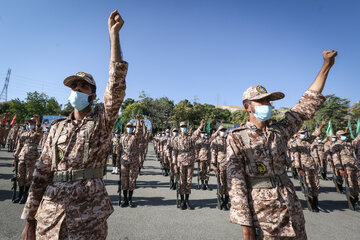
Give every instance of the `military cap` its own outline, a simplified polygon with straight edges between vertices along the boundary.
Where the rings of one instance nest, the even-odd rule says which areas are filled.
[[[281,92],[276,92],[268,93],[266,89],[262,86],[260,85],[256,85],[258,86],[252,86],[247,89],[243,94],[243,98],[242,99],[243,101],[247,100],[254,101],[264,99],[268,99],[271,101],[277,100],[281,99],[285,97],[285,94]]]
[[[219,129],[220,131],[223,130],[227,130],[227,128],[221,125],[220,127],[219,125]]]
[[[300,129],[298,133],[300,134],[304,134],[305,132],[305,130],[301,129],[301,131]]]
[[[175,128],[174,127],[173,132],[178,132],[178,130],[179,129]]]
[[[91,85],[96,87],[96,84],[94,79],[92,75],[88,73],[83,72],[79,72],[74,75],[67,77],[63,82],[65,86],[70,87],[71,87],[72,82],[76,81],[77,80],[81,80],[85,81]]]
[[[126,125],[126,127],[133,127],[133,124],[130,122],[129,121]]]
[[[346,135],[345,131],[341,130],[340,130],[336,132],[336,135]]]
[[[180,127],[185,126],[187,126],[187,123],[185,121],[181,121],[183,122],[180,122]]]
[[[31,122],[35,122],[37,120],[33,117],[28,119],[27,118],[26,123]]]
[[[170,129],[166,129],[166,133],[169,133],[170,131]]]

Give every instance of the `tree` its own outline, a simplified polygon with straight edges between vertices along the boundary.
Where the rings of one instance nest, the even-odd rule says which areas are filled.
[[[238,110],[232,113],[232,117],[231,117],[233,122],[241,125],[242,124],[249,120],[249,115],[246,110]]]
[[[125,110],[127,106],[135,102],[135,100],[131,98],[128,98],[124,100],[121,106],[121,112]]]

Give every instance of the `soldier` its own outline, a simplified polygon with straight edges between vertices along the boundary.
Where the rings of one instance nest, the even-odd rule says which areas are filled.
[[[219,126],[218,131],[220,135],[215,134],[215,139],[211,143],[211,162],[213,166],[214,172],[219,175],[220,185],[219,192],[220,196],[221,204],[220,208],[224,210],[229,210],[229,193],[227,187],[227,169],[226,148],[226,144],[227,130],[224,126]]]
[[[132,208],[137,206],[132,202],[132,198],[139,169],[139,144],[141,140],[143,127],[140,123],[140,117],[138,114],[137,119],[137,124],[136,129],[138,130],[134,132],[134,126],[129,122],[126,126],[126,133],[120,138],[119,145],[119,151],[117,161],[117,165],[120,169],[121,173],[121,187],[123,191],[124,199],[123,203],[121,205],[122,208],[130,206]]]
[[[117,157],[119,150],[119,137],[120,139],[119,132],[117,131],[113,134],[112,143],[112,165],[113,167],[111,175],[112,174],[118,174],[118,167],[116,165]]]
[[[292,175],[294,179],[298,179],[298,174],[295,167],[295,163],[296,145],[297,135],[294,135],[290,140],[288,143],[288,157],[290,158],[291,164],[291,169]]]
[[[9,152],[15,151],[14,150],[16,144],[15,141],[16,141],[19,130],[19,128],[17,124],[15,124],[11,129],[9,133],[9,140],[8,138],[9,144]]]
[[[177,173],[179,170],[180,177],[180,181],[179,190],[181,201],[180,205],[182,210],[184,210],[188,208],[192,210],[193,208],[190,204],[189,200],[189,196],[191,193],[191,186],[194,167],[195,159],[195,140],[199,137],[201,129],[202,129],[206,121],[202,120],[199,128],[190,136],[187,132],[187,126],[186,122],[180,122],[181,135],[175,138],[173,142],[172,159],[174,166],[174,171]],[[183,198],[185,194],[185,199]]]
[[[121,50],[119,40],[119,31],[124,23],[117,11],[111,13],[108,23],[111,47],[110,51],[109,78],[104,95],[104,104],[91,109],[91,102],[96,99],[96,83],[90,74],[81,72],[65,79],[64,84],[72,89],[69,99],[71,105],[76,109],[66,118],[57,120],[52,125],[33,180],[30,193],[21,218],[27,220],[21,239],[35,239],[35,225],[36,227],[36,239],[105,239],[107,235],[107,225],[106,220],[114,210],[102,179],[105,160],[109,151],[112,129],[125,94],[126,83],[125,79],[128,64],[122,60]]]
[[[47,137],[49,133],[49,126],[45,127],[45,128],[43,132],[41,140],[39,146],[40,144],[41,149],[44,149],[44,145],[46,141]]]
[[[36,161],[39,157],[39,153],[37,148],[41,138],[41,128],[38,114],[32,118],[27,120],[27,124],[28,131],[22,133],[17,144],[16,150],[14,154],[14,159],[13,164],[15,167],[15,161],[19,162],[18,163],[18,177],[19,193],[18,198],[14,199],[13,203],[17,203],[24,204],[27,199],[32,179]]]
[[[324,65],[313,83],[296,105],[286,112],[283,120],[272,124],[269,121],[272,116],[272,106],[270,102],[284,97],[284,93],[278,92],[268,93],[264,87],[256,86],[248,88],[243,95],[244,106],[249,115],[249,121],[239,128],[232,131],[227,138],[228,180],[229,195],[231,200],[230,221],[242,225],[243,239],[264,239],[307,239],[305,228],[305,221],[300,201],[296,195],[295,189],[286,172],[286,160],[287,142],[299,129],[305,120],[312,119],[315,113],[326,100],[321,94],[329,71],[334,63],[337,52],[333,51],[323,51]]]
[[[324,122],[310,137],[306,138],[305,131],[300,129],[299,134],[299,139],[296,143],[294,158],[295,156],[295,167],[300,175],[305,177],[305,183],[310,191],[307,201],[309,201],[311,205],[311,210],[314,212],[319,212],[318,203],[319,180],[318,175],[318,168],[316,160],[312,157],[311,152],[311,145],[315,138],[319,136],[323,127],[326,123]]]
[[[147,144],[148,140],[148,133],[147,128],[143,123],[144,129],[143,134],[141,139],[139,147],[140,151],[139,160],[139,174],[141,170],[142,167],[143,169],[144,160],[145,160]]]
[[[346,132],[342,130],[336,131],[337,140],[332,147],[332,154],[333,162],[335,167],[339,172],[341,177],[344,179],[346,178],[349,184],[351,197],[351,205],[356,206],[359,199],[359,193],[358,176],[359,172],[358,168],[357,163],[354,157],[354,150],[351,143],[347,140]]]
[[[200,171],[201,189],[203,190],[210,189],[208,183],[210,175],[210,171],[211,151],[210,144],[211,144],[210,140],[206,132],[205,131],[201,131],[201,137],[195,144],[195,157],[198,162],[199,162],[200,166]]]
[[[315,159],[317,163],[320,167],[320,175],[323,180],[328,180],[327,175],[327,164],[328,166],[327,160],[324,156],[325,150],[324,144],[321,138],[319,137],[317,137],[313,143],[312,146],[312,152]]]
[[[358,136],[354,139],[352,143],[354,148],[355,154],[358,170],[358,185],[360,188],[360,135]]]
[[[6,139],[9,131],[9,126],[7,122],[8,117],[8,113],[5,113],[2,117],[1,115],[0,126],[0,143],[1,147],[5,147],[6,143]]]
[[[174,164],[172,160],[173,143],[175,138],[178,136],[178,131],[175,127],[171,132],[172,132],[172,136],[168,139],[165,150],[165,154],[169,163],[170,163],[170,189],[172,190],[176,190],[175,177]]]
[[[168,145],[170,142],[170,137],[171,139],[170,133],[170,129],[166,129],[166,130],[163,135],[160,141],[161,149],[161,153],[163,161],[164,171],[164,176],[169,176],[171,162],[171,158],[169,161],[169,153],[167,150]]]

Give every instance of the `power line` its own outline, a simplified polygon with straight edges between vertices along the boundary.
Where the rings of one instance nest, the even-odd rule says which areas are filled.
[[[10,78],[11,70],[9,67],[5,81],[4,86],[0,95],[0,100],[8,101],[7,100],[7,92]]]

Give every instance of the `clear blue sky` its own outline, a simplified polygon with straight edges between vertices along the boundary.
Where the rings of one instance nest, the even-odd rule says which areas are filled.
[[[339,53],[335,65],[331,71],[323,94],[333,93],[342,98],[349,98],[352,104],[359,101],[360,7],[359,1],[320,0],[302,1],[289,0],[239,1],[186,0],[178,1],[161,0],[93,1],[47,1],[12,0],[2,1],[0,11],[0,87],[2,88],[8,67],[13,68],[8,93],[8,99],[18,98],[23,99],[28,91],[40,91],[54,97],[61,103],[66,103],[70,92],[62,83],[64,78],[79,71],[92,73],[98,85],[98,95],[102,100],[108,76],[109,44],[107,28],[107,18],[112,10],[117,8],[126,22],[120,34],[124,58],[129,63],[126,96],[137,99],[141,89],[154,98],[167,96],[177,102],[185,98],[191,101],[196,98],[202,103],[234,105],[241,105],[242,93],[248,86],[261,84],[271,91],[284,91],[286,98],[275,103],[276,107],[290,107],[295,104],[314,79],[322,66],[322,50],[336,49]]]

